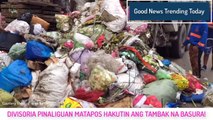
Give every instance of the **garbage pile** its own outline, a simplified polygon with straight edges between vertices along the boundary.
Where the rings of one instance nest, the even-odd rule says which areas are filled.
[[[192,75],[176,64],[163,58],[147,46],[146,41],[150,36],[149,25],[143,23],[139,26],[127,24],[126,14],[120,4],[119,0],[98,0],[100,1],[87,3],[83,6],[81,11],[75,11],[70,15],[63,15],[59,14],[55,15],[58,31],[47,32],[44,24],[38,21],[32,25],[28,20],[32,20],[33,16],[28,14],[25,19],[17,19],[10,23],[0,35],[0,66],[0,107],[26,107],[69,108],[93,108],[97,107],[108,108],[112,107],[125,108],[147,108],[178,107],[179,102],[196,102],[201,103],[205,95],[204,101],[208,106],[212,106],[212,90],[204,94],[204,88],[199,79]]]

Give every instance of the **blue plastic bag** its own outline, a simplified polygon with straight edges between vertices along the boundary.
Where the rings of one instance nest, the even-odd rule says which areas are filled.
[[[51,54],[53,51],[53,50],[44,44],[43,43],[32,40],[32,41],[27,42],[26,51],[26,58],[27,60],[38,61],[44,61],[50,58]]]
[[[162,60],[162,63],[166,66],[168,67],[171,63],[171,61],[167,59],[163,59],[165,60]]]
[[[32,78],[31,72],[29,68],[27,67],[27,63],[24,61],[20,60],[16,60],[7,67],[4,69],[3,70],[0,74],[0,88],[6,91],[11,92],[14,88],[23,86],[27,86],[31,84]]]
[[[183,103],[184,102],[191,103],[193,101],[197,103],[201,103],[203,99],[205,94],[203,93],[201,94],[193,94],[188,96],[183,94],[181,94],[180,99]]]

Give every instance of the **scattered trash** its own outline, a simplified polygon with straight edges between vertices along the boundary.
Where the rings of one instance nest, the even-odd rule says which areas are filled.
[[[160,56],[156,51],[148,46],[154,37],[151,34],[153,27],[146,23],[127,23],[127,16],[120,3],[120,0],[98,0],[94,2],[77,2],[79,11],[65,10],[65,7],[71,9],[67,3],[63,5],[64,12],[70,12],[63,14],[55,14],[56,27],[56,31],[49,31],[54,24],[48,22],[34,14],[26,13],[11,22],[0,35],[0,107],[15,107],[70,108],[94,108],[98,107],[103,108],[160,108],[164,107],[171,108],[176,108],[181,106],[181,102],[193,103],[196,108],[196,103],[202,103],[206,106],[212,106],[212,88],[210,88],[204,94],[206,87],[199,79],[189,73],[180,66],[173,62]],[[59,2],[66,2],[62,0]]]
[[[202,102],[204,106],[213,107],[213,87],[210,87],[205,94],[204,98]]]

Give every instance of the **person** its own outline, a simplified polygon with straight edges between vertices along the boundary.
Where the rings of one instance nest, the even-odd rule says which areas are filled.
[[[206,70],[207,69],[207,65],[210,53],[212,52],[213,53],[213,48],[212,50],[213,44],[213,24],[209,24],[208,27],[209,27],[208,32],[208,37],[205,51],[204,52],[203,65],[202,70]],[[211,70],[213,70],[213,54],[212,55],[212,65]]]
[[[190,44],[189,53],[190,59],[193,75],[197,76],[199,79],[201,76],[201,60],[202,52],[204,51],[207,38],[208,30],[208,25],[207,23],[204,23],[200,24],[192,24],[189,32],[188,36],[183,44],[184,46],[188,46],[186,45]],[[199,22],[206,22],[204,21],[196,21]]]

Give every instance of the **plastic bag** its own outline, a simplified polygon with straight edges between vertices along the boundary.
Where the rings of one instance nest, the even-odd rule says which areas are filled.
[[[27,22],[19,20],[15,19],[17,20],[15,20],[8,24],[6,28],[3,30],[8,31],[9,31],[13,33],[18,33],[22,35],[22,34],[26,34],[29,33],[30,29],[30,26]]]
[[[57,14],[55,15],[56,21],[57,23],[56,28],[63,32],[68,32],[71,28],[70,24],[68,23],[70,23],[70,19],[69,16],[65,15],[61,15]]]
[[[28,12],[23,14],[18,18],[17,19],[17,20],[21,20],[27,22],[29,24],[31,24],[31,22],[33,15],[30,13]]]
[[[167,79],[171,79],[171,77],[170,73],[169,73],[166,71],[162,69],[159,69],[156,74],[156,76],[158,80]]]
[[[169,67],[169,66],[171,63],[171,61],[167,59],[163,59],[165,60],[162,60],[162,62],[165,66]]]
[[[71,98],[66,98],[63,104],[62,106],[61,104],[61,108],[95,108],[97,107],[93,104],[89,102],[84,101],[79,99],[73,98],[75,97],[69,97]]]
[[[169,69],[174,72],[177,73],[179,73],[184,76],[186,75],[186,71],[181,67],[180,66],[173,62],[171,62],[170,66],[169,64]]]
[[[144,104],[147,99],[148,98],[144,95],[136,95],[133,100],[133,107],[136,108],[141,108]]]
[[[148,84],[157,80],[157,78],[155,76],[148,73],[141,73],[141,77],[143,78],[143,82],[146,84]]]
[[[45,29],[40,25],[42,24],[35,24],[33,28],[33,34],[36,35],[44,34],[46,32]]]
[[[72,90],[71,86],[68,82],[68,75],[69,71],[65,64],[63,63],[58,63],[56,64],[50,64],[50,66],[39,74],[39,79],[37,84],[33,92],[31,97],[29,99],[29,103],[30,107],[50,107],[50,108],[54,107],[58,107],[60,106],[60,102],[62,102]]]
[[[102,15],[104,23],[108,28],[114,32],[121,32],[125,26],[126,24],[126,15],[120,4],[120,1],[118,0],[104,0],[103,5],[101,7]]]
[[[63,43],[58,41],[60,41],[61,38],[62,40],[62,34],[61,33],[56,31],[51,31],[53,32],[47,32],[43,34],[45,35],[52,38],[58,42],[59,44]]]
[[[19,87],[26,86],[30,85],[32,78],[31,72],[27,66],[26,62],[21,60],[17,60],[13,62],[6,68],[0,73],[0,88],[1,88],[6,91],[11,92],[14,88]]]
[[[4,51],[8,52],[13,45],[17,43],[21,43],[27,41],[24,39],[25,38],[20,35],[8,32],[0,32],[0,51]]]
[[[81,71],[86,74],[89,75],[89,69],[88,64],[87,66],[89,59],[90,61],[90,57],[94,55],[94,52],[91,51],[87,49],[79,48],[80,49],[76,49],[70,53],[70,56],[71,60],[80,64],[81,64]]]
[[[11,59],[7,53],[1,52],[0,53],[0,71],[3,71],[1,70],[8,66],[11,62]]]
[[[96,65],[92,71],[91,70],[91,74],[89,78],[89,81],[93,90],[98,90],[102,91],[107,89],[110,85],[111,84],[117,80],[116,75],[113,73],[106,70],[102,67],[100,65]]]
[[[90,48],[94,47],[94,44],[92,40],[88,37],[79,33],[75,33],[73,38],[74,40],[75,41],[82,45],[84,46],[82,47]],[[78,46],[77,47],[75,43],[75,48],[79,47]]]
[[[184,91],[191,93],[196,92],[196,89],[201,89],[202,91],[203,88],[199,80],[194,76],[190,74],[187,74],[186,78],[187,78],[189,82],[189,87]]]
[[[17,43],[13,45],[10,50],[8,54],[13,60],[18,60],[16,59],[24,60],[25,59],[26,47],[26,43]]]
[[[128,32],[132,33],[136,35],[139,35],[146,32],[147,30],[148,24],[146,23],[128,23],[127,27],[126,25]]]
[[[213,88],[210,88],[210,90],[209,88],[205,94],[204,98],[202,102],[204,106],[206,106],[213,107]]]
[[[146,85],[143,90],[143,94],[146,95],[153,95],[157,97],[159,101],[161,101],[163,105],[163,106],[169,102],[175,102],[176,98],[176,94],[178,90],[176,86],[173,81],[169,80],[157,80],[159,81],[155,81]]]
[[[180,91],[187,89],[189,86],[189,81],[181,75],[179,74],[171,74],[172,80],[174,80],[175,83]]]
[[[126,59],[125,58],[124,63],[128,68],[127,74],[134,78],[138,76],[139,74],[139,72],[136,65],[133,61]]]
[[[100,97],[104,95],[104,93],[105,92],[96,90],[90,91],[86,91],[85,89],[81,88],[75,91],[75,96],[74,97],[79,99],[84,100],[88,102],[93,102],[91,103],[97,102]]]
[[[162,104],[158,99],[156,96],[148,96],[145,102],[143,103],[146,105],[150,105],[156,108],[162,108]]]
[[[203,99],[205,94],[203,93],[201,94],[190,94],[192,95],[181,94],[180,99],[182,102],[192,103],[193,102],[197,103],[201,103]]]
[[[53,51],[53,50],[42,43],[35,41],[29,41],[28,43],[27,41],[26,52],[26,59],[36,61],[44,61],[48,59],[49,57],[50,59],[51,54]]]
[[[91,25],[83,27],[78,29],[78,32],[82,34],[91,38],[93,42],[94,41],[95,42],[101,35],[105,35],[106,40],[108,40],[108,41],[113,37],[113,33],[105,29],[107,28],[103,25],[99,24],[94,24],[96,25]]]
[[[88,61],[88,65],[90,70],[94,68],[94,66],[98,64],[99,65],[108,70],[116,74],[120,71],[119,70],[122,66],[123,65],[109,54],[107,54],[103,51],[98,51],[96,52],[91,56],[90,57]]]
[[[19,107],[20,105],[19,101],[14,98],[11,94],[1,89],[0,90],[0,108],[7,108],[12,107],[10,108]]]
[[[121,74],[117,75],[118,79],[117,77],[117,81],[118,85],[122,88],[125,88],[131,92],[135,94],[137,94],[141,91],[144,86],[144,84],[140,76],[134,77],[129,76],[131,75],[125,74]]]

